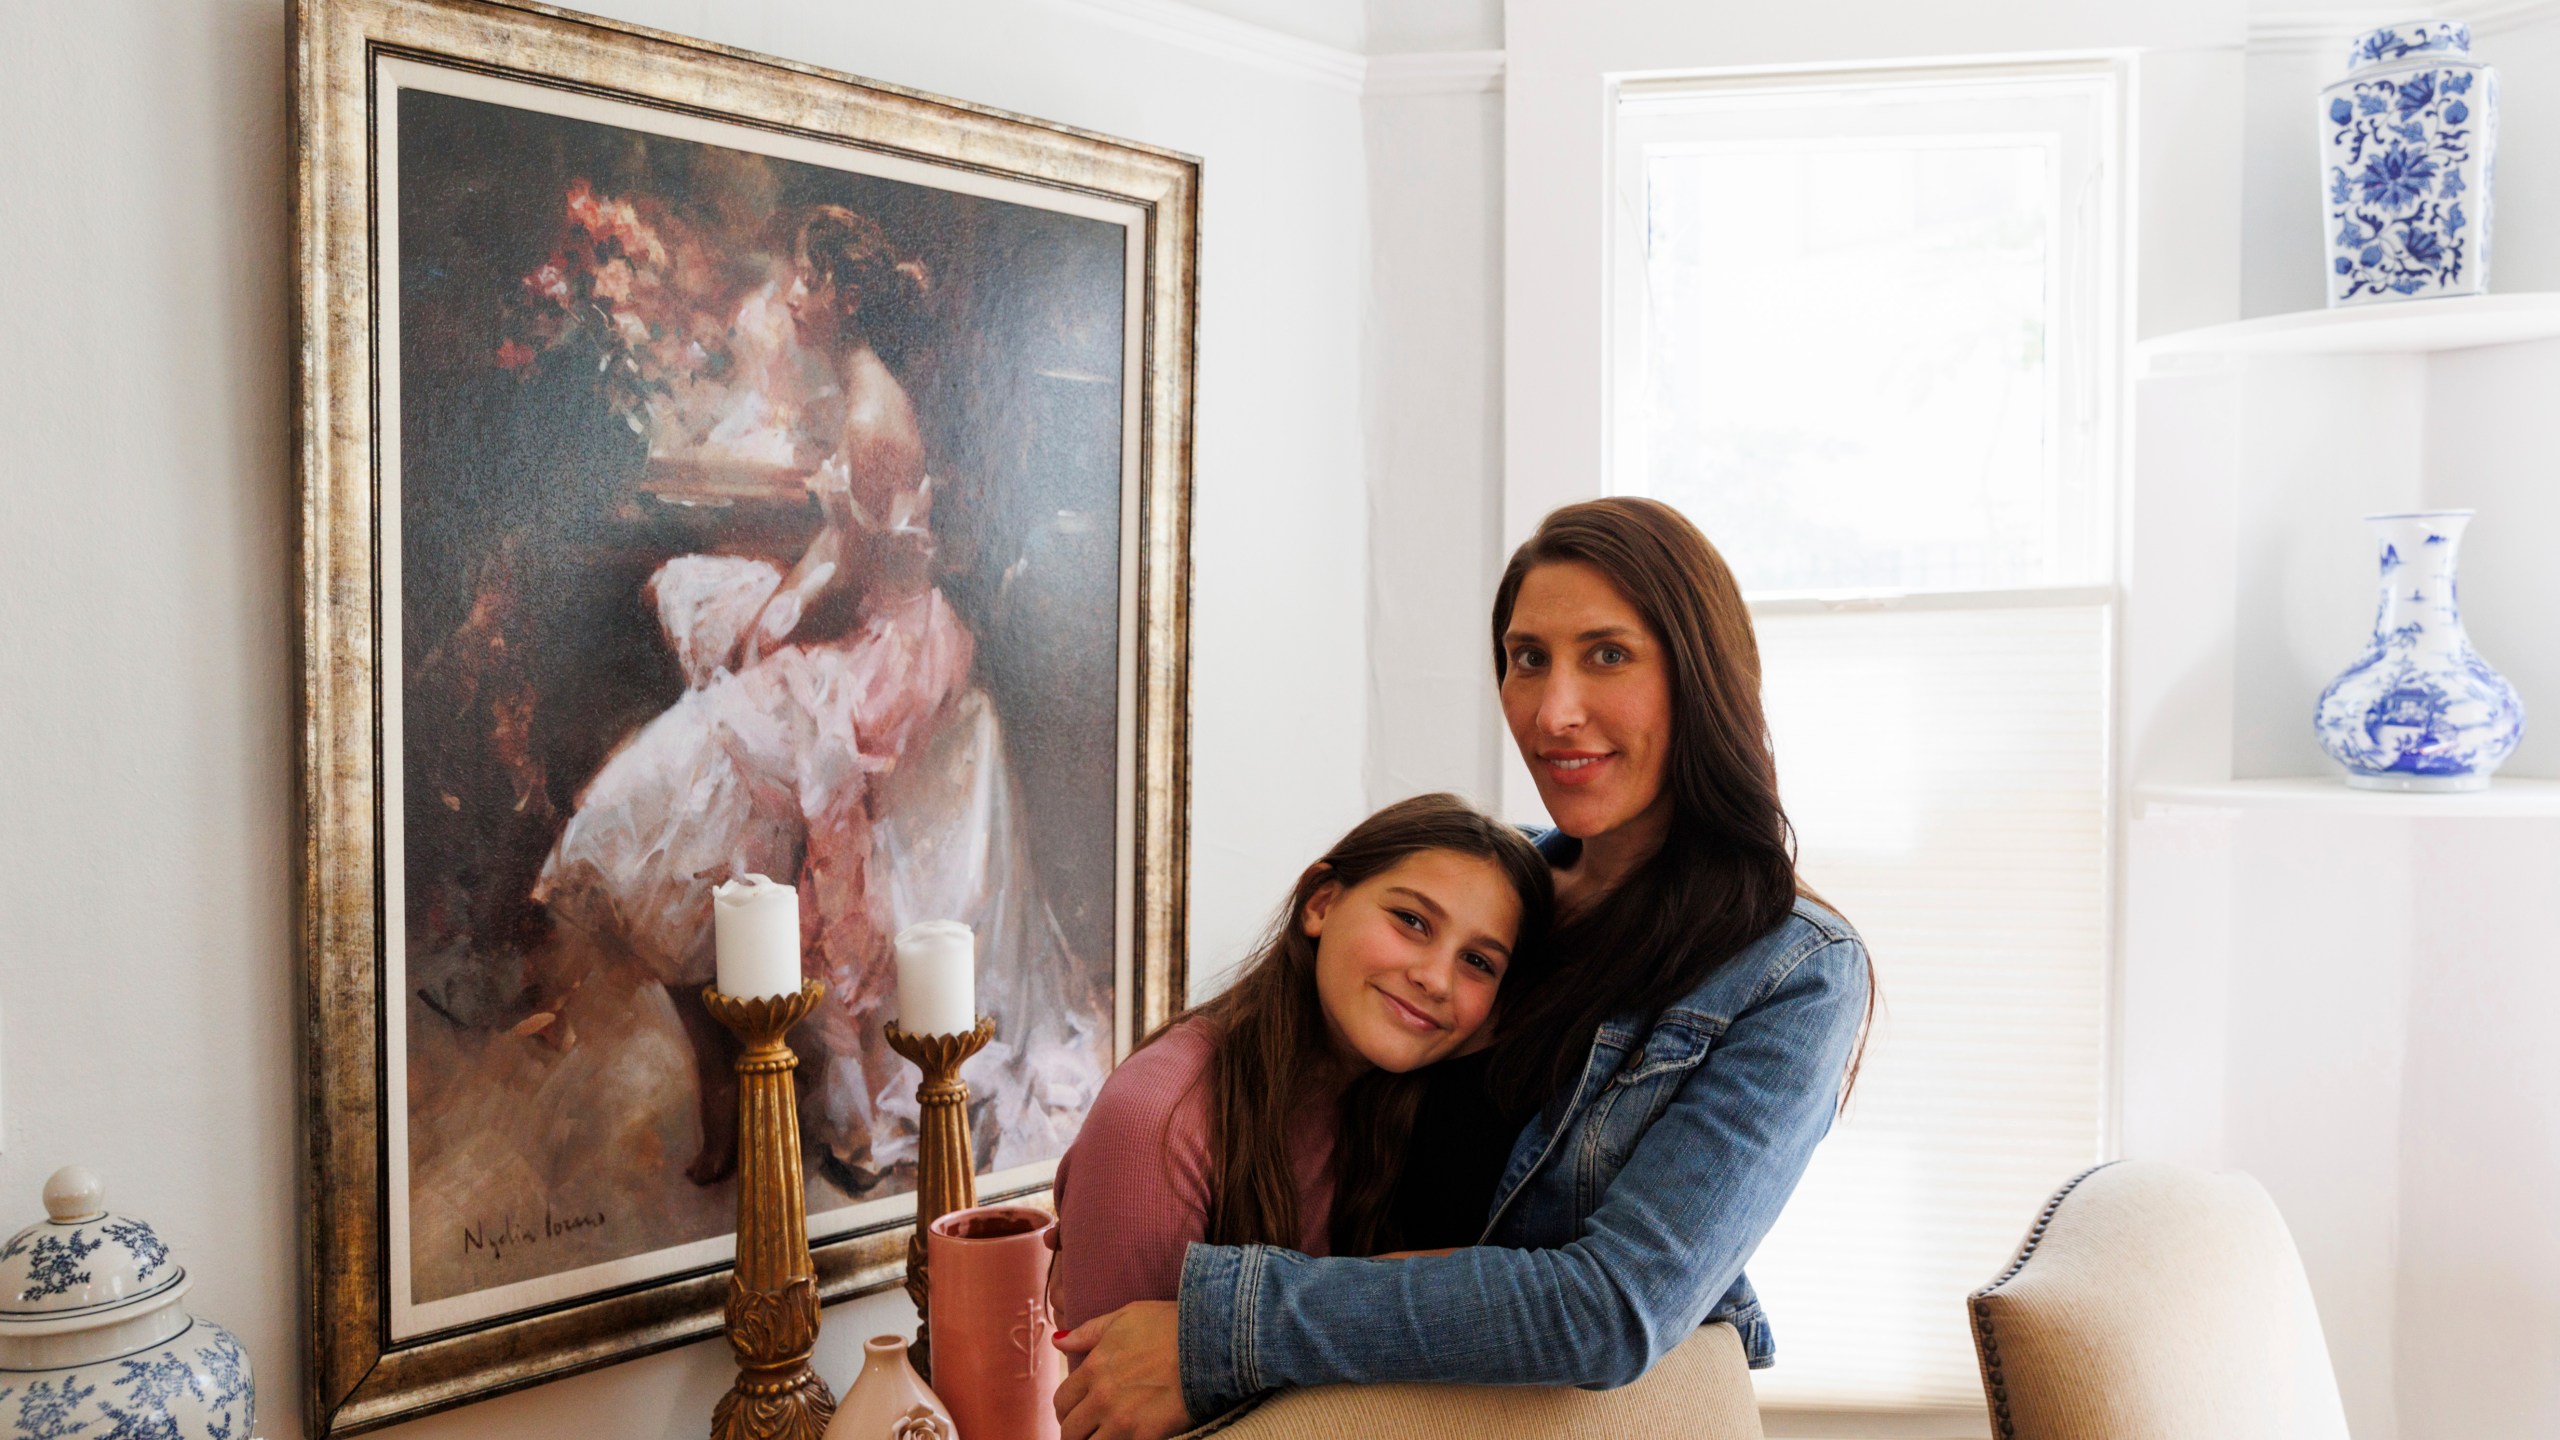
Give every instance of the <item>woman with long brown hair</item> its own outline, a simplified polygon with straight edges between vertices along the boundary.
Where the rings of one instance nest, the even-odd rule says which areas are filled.
[[[1054,1301],[1062,1323],[1076,1324],[1136,1300],[1171,1300],[1190,1243],[1279,1245],[1309,1255],[1373,1256],[1393,1245],[1390,1201],[1409,1137],[1422,1068],[1469,1049],[1491,1019],[1501,986],[1534,977],[1553,902],[1547,865],[1521,835],[1451,796],[1435,793],[1392,804],[1354,828],[1304,871],[1256,954],[1224,993],[1167,1023],[1114,1071],[1056,1173],[1059,1219]]]
[[[1873,997],[1866,953],[1853,929],[1799,886],[1760,701],[1757,646],[1738,586],[1714,547],[1676,511],[1651,500],[1612,498],[1559,509],[1513,554],[1492,606],[1493,661],[1505,721],[1556,827],[1537,842],[1554,871],[1559,903],[1555,974],[1508,1005],[1487,1058],[1443,1067],[1416,1144],[1439,1149],[1431,1164],[1411,1163],[1395,1212],[1410,1233],[1465,1247],[1388,1263],[1313,1257],[1268,1245],[1191,1247],[1175,1303],[1133,1304],[1061,1337],[1061,1348],[1084,1359],[1057,1396],[1066,1438],[1168,1435],[1269,1388],[1347,1382],[1423,1381],[1604,1387],[1632,1382],[1703,1322],[1734,1324],[1753,1366],[1771,1363],[1771,1330],[1741,1269],[1785,1204],[1841,1101]]]

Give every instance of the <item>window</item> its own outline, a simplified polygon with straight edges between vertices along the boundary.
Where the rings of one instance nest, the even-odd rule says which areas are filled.
[[[1751,1269],[1781,1338],[1781,1364],[1761,1376],[1763,1405],[1779,1410],[1980,1410],[1964,1297],[2004,1265],[2043,1198],[2104,1149],[2110,871],[2108,796],[2122,206],[2117,69],[2097,62],[1625,83],[1618,96],[1612,241],[1610,486],[1677,504],[1718,544],[1754,604],[1773,741],[1806,881],[1858,923],[1876,960],[1885,1003],[1856,1097]]]

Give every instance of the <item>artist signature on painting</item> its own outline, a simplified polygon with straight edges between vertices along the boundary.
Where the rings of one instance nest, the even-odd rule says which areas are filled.
[[[608,1223],[604,1210],[562,1216],[546,1206],[538,1225],[527,1225],[510,1211],[496,1221],[463,1227],[461,1235],[461,1256],[466,1259],[484,1257],[503,1264],[508,1250],[537,1246],[588,1230],[601,1229]]]

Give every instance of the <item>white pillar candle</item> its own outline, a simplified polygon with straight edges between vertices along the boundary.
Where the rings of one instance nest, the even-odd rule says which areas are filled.
[[[898,983],[898,1026],[905,1032],[918,1035],[964,1034],[975,1028],[974,979],[974,936],[967,926],[953,920],[934,920],[910,925],[894,941]]]
[[[725,995],[740,999],[797,994],[803,985],[797,891],[756,873],[720,885],[714,892],[716,987]]]

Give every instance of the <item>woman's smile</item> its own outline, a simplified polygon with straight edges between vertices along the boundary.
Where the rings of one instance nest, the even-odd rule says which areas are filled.
[[[1600,751],[1541,751],[1539,759],[1556,785],[1577,786],[1589,784],[1600,778],[1603,762],[1616,758],[1613,754]]]

